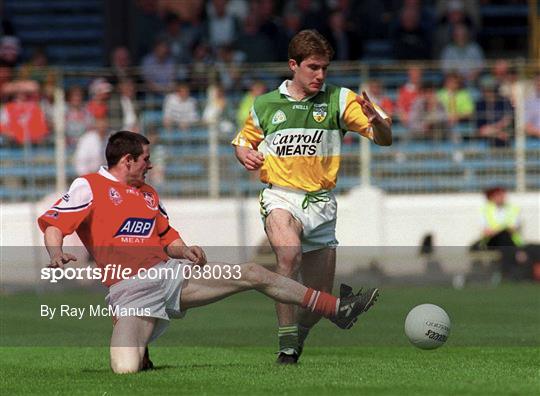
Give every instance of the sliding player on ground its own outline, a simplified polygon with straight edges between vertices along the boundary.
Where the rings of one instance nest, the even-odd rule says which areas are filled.
[[[209,304],[239,292],[254,289],[282,303],[297,305],[329,319],[341,328],[348,329],[353,325],[358,315],[365,309],[366,301],[361,295],[338,298],[325,292],[312,289],[251,263],[239,265],[231,276],[202,278],[186,277],[185,266],[210,268],[209,274],[226,274],[228,265],[217,263],[208,264],[203,249],[197,246],[187,246],[179,234],[169,223],[169,219],[156,191],[145,182],[146,173],[152,168],[149,152],[149,142],[143,135],[121,130],[110,137],[106,149],[107,168],[103,167],[99,172],[86,175],[75,180],[66,194],[37,220],[44,235],[45,245],[49,254],[51,267],[62,267],[77,258],[63,250],[63,238],[75,231],[102,270],[112,264],[130,273],[125,277],[120,270],[103,281],[109,288],[107,303],[117,312],[127,312],[116,317],[111,339],[110,356],[112,370],[116,373],[136,372],[150,366],[146,346],[164,332],[171,318],[180,318],[191,308]],[[175,276],[162,276],[157,279],[143,276],[141,269],[170,269]]]

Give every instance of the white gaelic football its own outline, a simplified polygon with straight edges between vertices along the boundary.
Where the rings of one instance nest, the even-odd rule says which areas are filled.
[[[424,304],[414,307],[408,314],[405,321],[405,333],[413,345],[422,349],[434,349],[443,345],[446,341],[450,331],[451,323],[448,314],[439,306],[431,304]]]

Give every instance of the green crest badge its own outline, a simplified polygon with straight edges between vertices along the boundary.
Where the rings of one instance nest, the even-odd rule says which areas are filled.
[[[281,110],[278,110],[274,115],[271,122],[274,125],[279,124],[285,122],[287,118],[286,117],[285,113]]]
[[[314,104],[313,107],[313,117],[316,122],[320,123],[324,121],[327,115],[327,110],[328,106],[325,102],[321,104]]]

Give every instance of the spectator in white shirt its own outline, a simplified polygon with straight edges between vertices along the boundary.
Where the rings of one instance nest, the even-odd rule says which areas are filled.
[[[145,56],[142,62],[142,72],[144,80],[146,84],[146,88],[150,93],[161,94],[171,90],[175,77],[175,66],[173,57],[170,54],[170,49],[167,43],[162,40],[158,40],[153,49],[149,54]]]
[[[228,7],[228,0],[212,0],[208,6],[208,10],[207,33],[210,45],[215,49],[221,46],[232,44],[237,37],[239,32],[239,23],[237,19]]]
[[[210,126],[216,125],[219,133],[226,134],[230,134],[234,133],[234,125],[232,121],[233,117],[230,110],[231,106],[228,105],[227,98],[224,89],[221,85],[213,85],[208,88],[207,102],[202,115],[202,122]]]
[[[95,172],[97,172],[101,166],[106,164],[105,153],[106,139],[109,132],[107,118],[95,119],[94,128],[88,130],[79,138],[73,157],[73,164],[77,174],[79,176]]]
[[[484,56],[483,51],[479,44],[470,40],[469,31],[465,25],[460,24],[455,27],[452,35],[453,41],[444,48],[441,55],[441,66],[445,74],[455,70],[458,73],[469,83],[474,83],[484,67]]]
[[[200,118],[196,99],[190,96],[190,86],[185,82],[181,82],[177,84],[175,92],[167,95],[164,100],[163,117],[163,123],[165,128],[169,129],[178,128],[184,130],[188,129],[195,123],[199,122]]]

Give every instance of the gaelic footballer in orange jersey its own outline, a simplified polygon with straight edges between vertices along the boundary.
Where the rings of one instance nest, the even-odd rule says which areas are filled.
[[[133,275],[124,279],[124,271],[118,274],[123,279],[102,279],[110,288],[105,301],[116,317],[110,343],[110,366],[115,373],[132,373],[153,368],[147,345],[163,334],[171,319],[181,319],[189,309],[209,304],[242,291],[256,290],[278,301],[306,308],[333,321],[340,328],[348,329],[353,325],[359,315],[372,305],[373,297],[356,295],[341,299],[319,290],[305,287],[292,280],[271,272],[254,263],[231,265],[223,263],[208,263],[203,249],[198,246],[187,246],[177,232],[171,228],[156,191],[145,183],[145,174],[152,169],[148,138],[129,131],[119,131],[110,136],[106,148],[107,169],[76,179],[65,196],[37,220],[44,233],[44,242],[50,258],[49,267],[62,268],[78,257],[63,251],[64,237],[75,230],[106,274],[109,263],[132,269]],[[206,269],[209,276],[187,276],[183,270],[194,266]],[[158,279],[139,269],[153,267],[157,270]]]
[[[170,226],[167,214],[159,200],[158,193],[150,186],[144,183],[139,189],[120,182],[103,167],[99,172],[78,178],[73,182],[68,192],[60,199],[44,214],[37,220],[42,231],[51,225],[59,228],[64,236],[76,232],[85,246],[93,256],[98,266],[103,268],[108,264],[114,264],[123,268],[129,268],[134,276],[140,268],[149,268],[168,258],[163,249],[179,237],[178,232]],[[105,285],[110,286],[121,279],[105,279]]]

